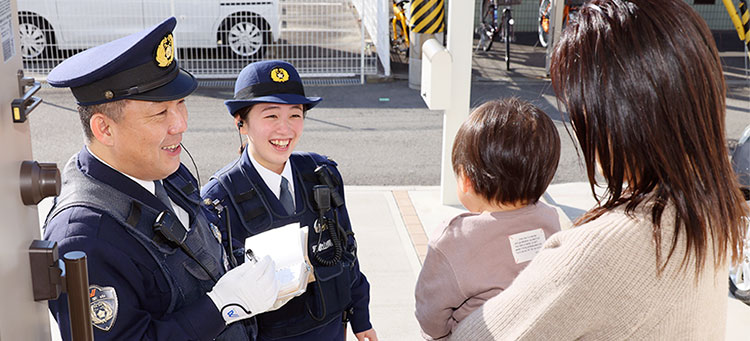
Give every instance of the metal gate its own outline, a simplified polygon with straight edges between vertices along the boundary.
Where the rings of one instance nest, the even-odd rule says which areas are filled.
[[[64,59],[80,51],[149,27],[170,16],[174,16],[179,20],[174,33],[181,66],[201,78],[233,78],[249,62],[262,59],[284,59],[294,64],[303,76],[324,77],[341,77],[377,73],[377,57],[368,31],[362,29],[359,11],[353,5],[351,0],[266,0],[244,1],[218,0],[18,0],[19,28],[24,65],[28,73],[45,74]]]

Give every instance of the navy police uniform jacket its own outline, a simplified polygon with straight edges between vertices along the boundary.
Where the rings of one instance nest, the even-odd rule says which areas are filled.
[[[85,147],[64,168],[62,193],[45,226],[45,239],[57,242],[60,256],[69,251],[84,251],[87,255],[94,336],[96,340],[207,340],[216,339],[249,340],[254,338],[254,321],[237,322],[226,327],[220,313],[206,293],[214,284],[204,270],[181,250],[156,238],[152,228],[156,213],[169,208],[140,185],[94,158]],[[184,166],[180,165],[179,169],[162,182],[171,200],[188,212],[190,219],[190,229],[185,243],[217,279],[226,271],[223,248],[211,230],[200,206],[196,180]],[[62,294],[60,298],[49,302],[50,309],[60,325],[63,339],[71,339],[66,295]]]
[[[360,270],[356,255],[356,244],[345,204],[326,212],[326,218],[333,219],[338,218],[340,235],[344,235],[345,243],[340,243],[344,254],[336,264],[321,264],[318,259],[331,260],[335,252],[330,233],[324,230],[318,234],[313,227],[318,215],[312,197],[312,187],[321,184],[313,171],[322,164],[328,168],[337,193],[343,199],[344,195],[342,179],[332,160],[314,153],[293,153],[290,158],[295,191],[295,214],[287,214],[281,203],[267,186],[250,161],[248,152],[244,151],[238,160],[217,172],[200,192],[205,204],[210,200],[208,219],[219,226],[226,248],[227,226],[231,227],[232,250],[239,264],[244,261],[244,240],[250,236],[295,222],[308,227],[307,251],[317,280],[308,284],[305,293],[291,300],[278,310],[257,315],[259,340],[345,340],[345,320],[350,322],[354,334],[372,328],[369,319],[369,283]],[[316,249],[320,250],[317,258],[313,257]]]

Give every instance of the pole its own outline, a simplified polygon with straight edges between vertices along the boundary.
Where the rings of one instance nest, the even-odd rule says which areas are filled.
[[[78,251],[72,251],[65,254],[64,258],[69,311],[72,335],[73,341],[93,341],[93,331],[91,319],[91,312],[88,294],[89,281],[88,278],[86,253]]]
[[[365,68],[365,28],[365,14],[367,5],[365,0],[362,0],[361,3],[361,43],[361,51],[360,66],[361,70],[360,74],[360,83],[363,84],[365,83],[365,74],[364,76]]]
[[[441,169],[441,200],[444,205],[460,205],[456,192],[456,180],[452,169],[451,156],[453,141],[458,129],[469,114],[471,87],[472,46],[473,39],[467,39],[473,35],[473,22],[475,7],[475,1],[460,1],[454,0],[448,2],[447,47],[452,57],[450,94],[452,94],[450,103],[444,114]]]
[[[551,10],[552,14],[548,37],[548,44],[546,54],[546,58],[545,67],[547,75],[549,75],[551,54],[554,50],[554,47],[559,40],[562,30],[564,9],[566,0],[552,0],[551,4],[552,8]]]

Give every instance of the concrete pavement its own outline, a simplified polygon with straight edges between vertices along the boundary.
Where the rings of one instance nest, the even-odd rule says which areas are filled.
[[[447,206],[440,204],[440,189],[436,186],[409,187],[357,186],[348,186],[346,194],[347,205],[357,239],[361,267],[371,285],[371,321],[380,339],[384,341],[421,340],[419,327],[414,314],[414,289],[426,248],[427,237],[440,222],[466,210],[461,207]],[[569,227],[572,221],[594,204],[587,183],[565,183],[550,186],[543,200],[559,209],[563,228]],[[750,336],[750,307],[728,296],[727,340],[748,340]],[[351,334],[348,340],[357,340]],[[679,293],[674,299],[679,299]]]
[[[346,203],[358,243],[358,252],[361,268],[371,284],[371,321],[382,341],[400,341],[421,340],[420,330],[414,314],[414,288],[426,250],[427,238],[439,223],[466,210],[462,207],[441,205],[440,190],[438,186],[346,186]],[[568,228],[573,220],[593,205],[587,183],[565,183],[550,186],[541,200],[558,208],[563,228]],[[727,340],[748,340],[750,336],[750,307],[728,296]],[[39,206],[40,224],[51,205],[51,200],[45,199]],[[54,321],[51,318],[53,340],[61,340]],[[350,332],[348,340],[357,340]]]

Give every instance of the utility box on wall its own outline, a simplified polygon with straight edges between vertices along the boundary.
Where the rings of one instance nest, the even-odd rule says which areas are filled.
[[[446,110],[450,104],[450,91],[452,60],[452,56],[446,48],[435,39],[429,39],[422,45],[422,60],[421,87],[420,94],[430,110]]]

